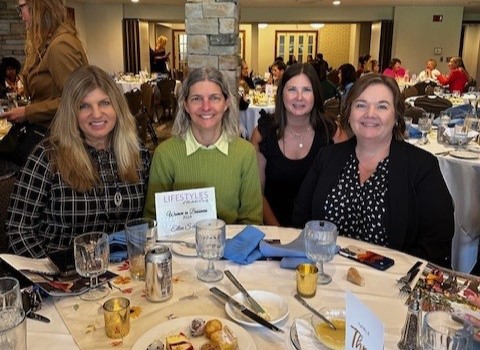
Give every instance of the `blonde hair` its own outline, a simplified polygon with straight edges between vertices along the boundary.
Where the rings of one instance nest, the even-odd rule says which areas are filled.
[[[156,40],[156,49],[164,48],[167,42],[167,37],[163,36],[159,36]]]
[[[62,178],[73,189],[84,193],[96,186],[99,181],[99,174],[86,147],[83,134],[79,128],[77,120],[81,104],[86,95],[97,88],[103,91],[109,98],[116,114],[116,124],[110,135],[110,143],[118,165],[119,177],[122,182],[137,182],[139,178],[137,170],[141,163],[140,152],[140,145],[136,130],[136,122],[128,107],[126,100],[114,82],[107,73],[95,66],[84,66],[75,70],[68,79],[64,88],[60,104],[51,126],[51,131],[48,140],[52,147],[48,154],[53,172],[59,171]]]
[[[187,132],[191,125],[191,118],[185,110],[184,105],[189,93],[191,86],[199,82],[206,81],[210,81],[218,85],[221,89],[222,93],[228,104],[228,107],[222,119],[222,131],[227,137],[228,141],[231,141],[239,135],[239,124],[238,126],[239,114],[237,100],[228,88],[228,84],[223,75],[220,71],[212,67],[203,67],[191,71],[182,84],[182,90],[178,102],[178,109],[172,129],[172,134],[184,139]]]
[[[67,30],[74,35],[77,35],[77,31],[70,19],[67,16],[67,12],[64,0],[26,0],[31,16],[31,24],[27,29],[25,48],[25,52],[26,56],[22,71],[23,74],[27,74],[37,63],[41,61],[45,51],[47,43],[59,26],[64,25]]]

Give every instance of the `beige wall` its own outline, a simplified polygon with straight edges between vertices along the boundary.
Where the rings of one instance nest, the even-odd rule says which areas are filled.
[[[462,57],[465,65],[469,74],[477,80],[477,82],[480,82],[480,59],[479,61],[480,53],[480,24],[472,25],[466,25],[465,36],[465,44],[463,50]]]
[[[396,7],[394,21],[394,29],[392,49],[392,57],[398,57],[402,62],[403,66],[411,71],[411,74],[418,73],[424,68],[425,63],[428,58],[433,57],[437,60],[438,64],[437,68],[442,72],[448,72],[448,67],[446,57],[458,56],[463,13],[463,7]],[[433,15],[443,15],[443,22],[432,22]],[[434,56],[434,47],[442,47],[442,55]],[[443,56],[443,62],[440,61]]]

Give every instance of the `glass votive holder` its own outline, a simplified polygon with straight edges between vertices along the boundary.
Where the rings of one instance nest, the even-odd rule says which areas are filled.
[[[296,267],[296,279],[297,293],[301,296],[306,298],[310,298],[315,296],[317,287],[318,269],[316,265],[310,264],[301,264]]]
[[[130,329],[130,302],[127,298],[121,297],[118,297],[107,300],[103,305],[105,325],[105,332],[107,336],[112,339],[116,339],[125,337],[129,333]]]

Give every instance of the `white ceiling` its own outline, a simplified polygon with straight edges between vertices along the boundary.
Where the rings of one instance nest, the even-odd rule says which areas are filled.
[[[422,6],[461,6],[465,7],[467,12],[480,12],[480,0],[393,0],[342,0],[340,7],[353,7],[388,6],[418,6],[419,4]],[[334,7],[331,0],[240,0],[240,7],[265,7],[269,8],[280,7]],[[144,4],[167,5],[183,6],[186,2],[185,0],[139,0],[138,5]],[[80,0],[80,2],[91,3],[131,3],[131,0]]]

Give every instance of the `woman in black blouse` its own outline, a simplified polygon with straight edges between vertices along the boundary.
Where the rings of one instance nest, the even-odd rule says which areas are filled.
[[[129,110],[126,100],[108,74],[95,66],[84,66],[74,71],[66,82],[58,110],[52,123],[50,135],[36,147],[28,159],[14,188],[8,212],[7,233],[10,248],[15,254],[41,258],[47,253],[72,246],[74,237],[86,232],[99,231],[110,233],[123,229],[126,220],[142,216],[148,180],[150,157],[147,149],[141,145],[136,133],[136,122]]]
[[[404,106],[398,86],[392,78],[375,74],[369,74],[360,78],[350,91],[341,115],[340,124],[355,135],[351,140],[321,149],[296,198],[293,216],[293,224],[300,228],[309,220],[324,219],[335,223],[341,235],[396,249],[431,261],[444,266],[450,266],[451,242],[454,231],[453,202],[440,171],[438,162],[434,155],[404,141]]]

